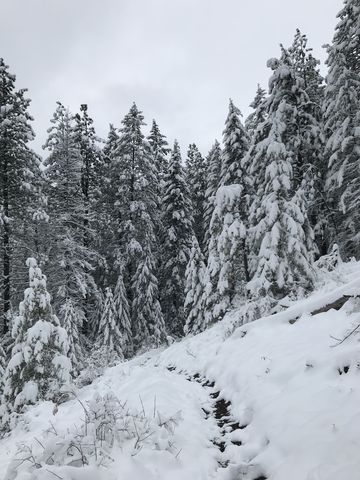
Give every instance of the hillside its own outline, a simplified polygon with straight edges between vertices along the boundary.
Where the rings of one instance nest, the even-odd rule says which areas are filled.
[[[30,409],[8,438],[0,441],[0,479],[39,480],[60,478],[66,480],[214,479],[333,480],[358,480],[360,468],[359,452],[360,393],[358,364],[360,360],[358,336],[352,335],[340,345],[336,338],[341,339],[359,323],[359,303],[351,297],[338,311],[325,306],[346,295],[356,295],[360,290],[359,263],[343,264],[324,279],[316,292],[306,299],[297,301],[281,312],[236,328],[242,309],[229,313],[223,321],[201,334],[187,338],[163,350],[154,350],[108,370],[92,384],[73,392],[76,397],[56,407],[50,402],[42,403]],[[19,451],[19,442],[26,446]]]

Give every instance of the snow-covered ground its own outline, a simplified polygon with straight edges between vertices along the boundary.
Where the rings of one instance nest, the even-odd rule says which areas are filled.
[[[343,266],[327,277],[315,293],[305,300],[296,302],[284,311],[252,323],[235,328],[240,312],[234,311],[221,322],[200,335],[190,337],[163,350],[154,351],[107,370],[101,378],[77,392],[77,398],[61,404],[56,413],[52,404],[44,403],[32,408],[10,436],[0,441],[0,479],[126,480],[203,480],[208,479],[231,480],[266,478],[276,480],[360,480],[360,352],[359,337],[353,335],[341,344],[334,339],[343,338],[360,320],[360,303],[353,298],[338,311],[330,310],[311,317],[310,313],[346,294],[360,294],[360,264],[352,263]],[[122,409],[134,414],[134,431],[146,424],[143,437],[120,437],[110,453],[111,459],[105,466],[67,467],[39,463],[38,468],[29,469],[32,460],[25,460],[18,470],[13,469],[18,442],[33,446],[34,459],[44,458],[43,451],[50,438],[61,439],[81,428],[84,418],[84,406],[89,409],[97,394],[103,397],[110,391],[126,404]],[[221,397],[228,401],[229,421],[243,428],[220,427],[210,410]],[[219,439],[226,443],[222,453],[218,447]],[[23,453],[17,458],[26,458]]]

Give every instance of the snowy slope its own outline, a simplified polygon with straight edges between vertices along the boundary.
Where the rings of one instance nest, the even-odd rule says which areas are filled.
[[[241,312],[232,312],[223,321],[204,333],[175,344],[162,351],[154,351],[106,371],[105,375],[77,393],[78,398],[60,405],[57,414],[53,415],[53,405],[46,403],[36,406],[26,414],[24,423],[16,428],[12,435],[0,442],[0,479],[36,479],[136,480],[145,479],[203,480],[212,478],[222,480],[240,479],[251,480],[266,478],[277,480],[360,480],[360,370],[360,340],[355,334],[340,345],[331,337],[342,338],[360,321],[360,304],[352,299],[338,311],[332,310],[312,316],[310,312],[318,309],[342,296],[360,293],[360,264],[353,263],[342,267],[326,279],[325,284],[306,300],[296,302],[283,312],[234,329]],[[24,462],[15,476],[6,472],[16,451],[16,442],[32,443],[34,453],[40,452],[48,437],[44,433],[51,421],[58,434],[66,434],[84,418],[81,403],[85,404],[97,393],[103,395],[111,391],[132,410],[141,410],[152,420],[152,432],[139,450],[134,450],[134,440],[125,440],[111,451],[113,461],[105,468],[92,465],[84,468],[48,466],[29,471],[29,461]],[[228,403],[229,422],[222,426],[211,411],[223,397]],[[160,426],[158,419],[175,418],[174,428],[169,430]],[[218,449],[219,439],[224,442],[224,448]],[[229,428],[236,423],[240,428]]]

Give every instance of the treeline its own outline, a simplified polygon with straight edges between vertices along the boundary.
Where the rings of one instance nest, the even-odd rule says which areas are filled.
[[[319,73],[319,62],[313,55],[305,36],[298,30],[290,48],[281,47],[280,57],[267,62],[271,72],[268,92],[258,86],[250,115],[243,124],[240,111],[231,100],[221,143],[216,141],[205,159],[194,144],[190,144],[184,163],[176,140],[172,149],[154,120],[148,138],[143,134],[144,116],[134,103],[118,127],[111,124],[106,142],[98,139],[86,104],[74,116],[59,102],[49,127],[43,160],[28,147],[34,137],[26,91],[16,89],[15,78],[0,58],[0,200],[2,344],[0,366],[5,384],[3,399],[9,412],[21,410],[25,404],[60,393],[58,386],[77,376],[90,359],[110,364],[189,333],[197,333],[222,318],[227,311],[246,301],[255,301],[265,311],[283,297],[309,291],[314,284],[314,261],[338,244],[343,258],[359,257],[360,127],[360,0],[347,0],[339,15],[340,20],[328,52],[326,82]]]

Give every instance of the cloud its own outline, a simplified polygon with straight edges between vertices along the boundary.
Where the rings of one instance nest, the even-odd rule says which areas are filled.
[[[81,103],[87,103],[100,135],[106,136],[109,121],[118,125],[134,100],[143,111],[149,124],[154,117],[171,142],[178,137],[184,154],[188,143],[196,141],[205,155],[216,137],[220,140],[230,96],[246,115],[258,82],[267,87],[269,72],[266,66],[266,59],[278,55],[280,42],[289,45],[297,26],[307,35],[317,57],[325,58],[320,46],[331,40],[336,20],[335,15],[341,8],[342,0],[302,0],[300,9],[298,2],[282,0],[161,0],[12,0],[1,4],[2,26],[0,32],[1,53],[13,72],[17,74],[19,87],[27,86],[32,100],[31,111],[35,118],[35,129],[38,137],[34,144],[36,150],[40,151],[57,99],[75,111]]]

